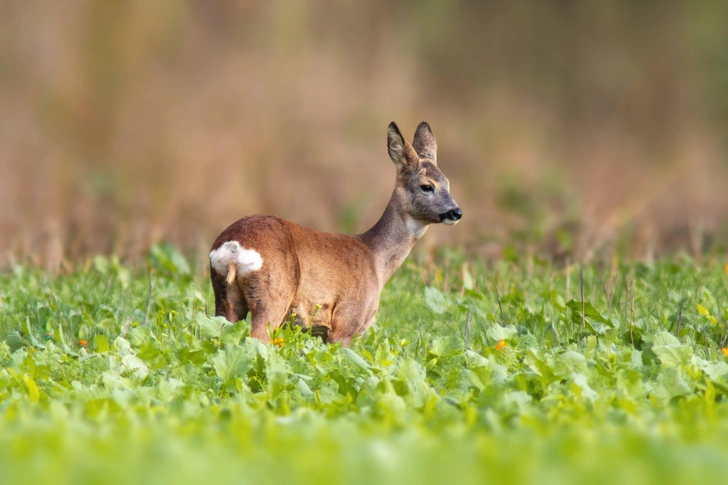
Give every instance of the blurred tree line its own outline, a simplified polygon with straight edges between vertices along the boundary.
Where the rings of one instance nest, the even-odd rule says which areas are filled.
[[[453,1],[153,0],[104,1],[78,0],[73,2],[7,1],[0,5],[0,253],[8,262],[21,256],[57,269],[64,262],[98,252],[114,252],[134,260],[159,238],[174,241],[203,255],[216,232],[245,213],[268,212],[325,230],[361,230],[376,220],[391,190],[393,173],[384,149],[385,126],[393,119],[410,132],[422,118],[431,122],[439,141],[441,163],[467,216],[456,231],[433,231],[431,243],[453,237],[486,256],[497,256],[505,245],[520,244],[545,253],[582,257],[627,238],[637,256],[678,248],[700,252],[725,237],[728,202],[723,195],[728,169],[725,156],[728,88],[728,3],[718,2],[640,1]]]

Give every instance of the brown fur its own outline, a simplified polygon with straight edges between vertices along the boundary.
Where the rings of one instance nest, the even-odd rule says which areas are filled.
[[[243,248],[257,250],[263,261],[261,269],[241,274],[232,262],[225,275],[218,274],[211,265],[211,280],[215,296],[216,313],[234,322],[244,319],[249,311],[252,316],[251,336],[268,341],[268,326],[275,328],[291,317],[298,324],[323,331],[328,342],[340,341],[347,345],[353,336],[370,326],[377,310],[382,287],[407,256],[418,238],[423,235],[428,224],[445,220],[455,221],[461,217],[450,214],[459,209],[449,193],[449,183],[436,165],[436,142],[428,124],[422,122],[417,130],[414,142],[416,149],[404,140],[395,124],[391,123],[388,130],[388,151],[398,170],[396,187],[382,217],[373,228],[363,234],[355,236],[320,232],[271,216],[251,216],[240,219],[222,232],[213,245],[213,251],[229,241],[237,241]],[[423,191],[422,185],[432,185],[433,191]]]

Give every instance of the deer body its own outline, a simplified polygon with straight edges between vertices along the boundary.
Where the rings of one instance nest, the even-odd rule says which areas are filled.
[[[404,260],[430,223],[441,222],[455,224],[463,214],[449,193],[449,183],[436,165],[436,143],[429,126],[422,122],[415,133],[414,147],[405,141],[394,123],[388,129],[388,151],[398,169],[397,184],[381,219],[367,232],[354,236],[321,232],[272,216],[251,216],[240,219],[222,232],[213,245],[210,255],[212,285],[215,295],[216,314],[232,322],[242,321],[250,311],[252,322],[251,336],[268,341],[268,326],[275,328],[291,317],[295,323],[324,333],[328,342],[340,341],[347,345],[353,336],[369,327],[374,320],[383,286]]]

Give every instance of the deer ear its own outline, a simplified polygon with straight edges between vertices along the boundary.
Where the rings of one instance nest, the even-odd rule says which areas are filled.
[[[437,160],[437,143],[434,135],[428,123],[424,121],[417,126],[413,142],[413,146],[420,158],[426,158],[432,160],[432,162],[436,164]]]
[[[387,146],[390,157],[400,171],[407,169],[415,169],[419,164],[419,158],[413,147],[404,139],[395,122],[390,122],[387,133]]]

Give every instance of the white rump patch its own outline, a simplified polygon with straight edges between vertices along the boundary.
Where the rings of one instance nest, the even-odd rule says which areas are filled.
[[[238,275],[244,275],[251,272],[259,270],[262,266],[263,260],[259,253],[253,249],[245,249],[236,241],[227,241],[217,249],[210,252],[210,260],[212,268],[219,274],[223,276],[227,276],[229,263],[234,262],[236,265]]]

